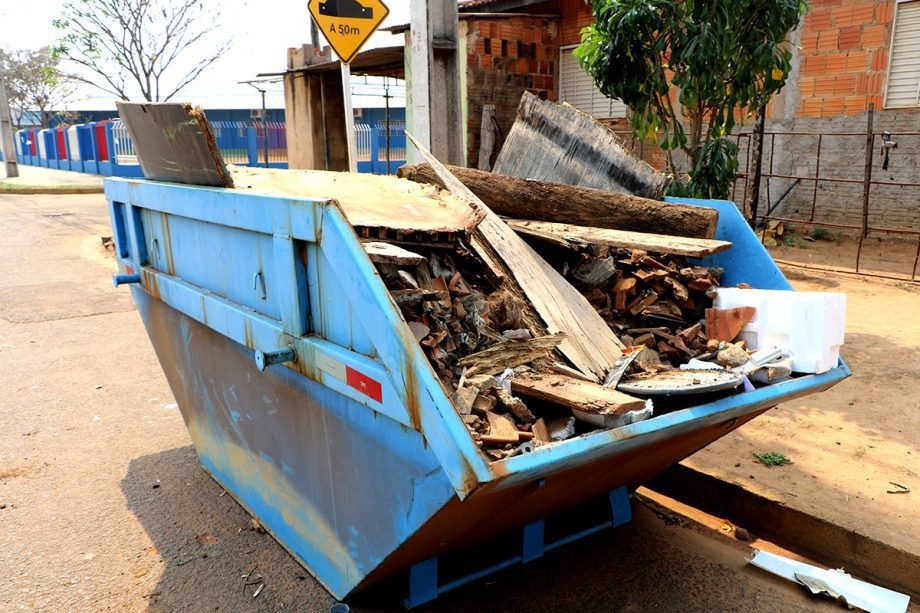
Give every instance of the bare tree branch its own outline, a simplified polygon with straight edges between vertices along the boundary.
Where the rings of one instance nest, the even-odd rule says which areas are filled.
[[[53,22],[62,35],[57,48],[58,55],[74,68],[74,78],[128,101],[130,92],[139,91],[142,98],[148,101],[168,100],[193,81],[228,50],[229,42],[214,41],[220,14],[205,8],[202,0],[66,0],[61,17]],[[183,74],[178,67],[180,63],[195,66]]]

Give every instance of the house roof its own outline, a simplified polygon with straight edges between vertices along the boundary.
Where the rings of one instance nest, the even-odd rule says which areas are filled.
[[[545,2],[547,0],[464,0],[458,3],[458,10],[461,12],[472,12],[476,11],[493,12],[509,12],[524,7]]]

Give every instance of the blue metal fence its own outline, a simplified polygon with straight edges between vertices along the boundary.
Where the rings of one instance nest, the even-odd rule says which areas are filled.
[[[17,151],[20,163],[108,176],[143,177],[129,133],[120,120],[105,121],[70,126],[76,133],[75,141],[69,138],[65,128],[64,148],[60,147],[56,129],[42,130],[30,129],[16,132]],[[288,168],[286,129],[283,122],[217,121],[211,123],[220,152],[228,164]],[[405,122],[391,121],[388,135],[386,123],[381,121],[375,125],[356,124],[356,139],[359,145],[358,171],[367,173],[394,174],[397,168],[405,163],[406,151]]]

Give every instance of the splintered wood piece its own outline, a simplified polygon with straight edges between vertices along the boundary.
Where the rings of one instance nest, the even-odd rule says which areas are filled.
[[[218,148],[213,131],[202,109],[186,103],[140,103],[116,102],[118,112],[133,141],[138,160],[146,179],[212,187],[233,187],[234,183]]]
[[[689,298],[689,292],[686,286],[685,286],[676,279],[672,277],[666,277],[663,282],[670,287],[675,299],[679,302],[686,302]]]
[[[393,264],[399,266],[417,266],[427,262],[427,258],[390,243],[378,242],[364,242],[362,245],[372,262],[380,264]]]
[[[637,315],[653,304],[658,300],[657,294],[653,291],[649,290],[635,299],[634,301],[627,306],[627,310],[633,315]]]
[[[711,288],[714,284],[711,278],[707,275],[705,276],[699,277],[693,280],[688,283],[688,287],[691,289],[702,292],[705,292]]]
[[[544,419],[540,418],[532,425],[532,432],[536,441],[543,443],[549,443],[553,441],[549,433]]]
[[[708,339],[729,342],[733,342],[744,326],[748,324],[757,313],[754,307],[746,306],[727,309],[710,308],[705,310],[706,335]]]
[[[588,245],[608,246],[621,248],[640,249],[650,252],[700,258],[727,250],[732,246],[731,242],[708,239],[699,239],[676,236],[572,225],[560,223],[515,219],[511,219],[506,221],[516,232],[570,248],[578,248]]]
[[[550,332],[561,332],[566,335],[557,349],[578,369],[597,380],[601,380],[620,354],[623,346],[603,319],[585,298],[462,183],[413,137],[407,133],[409,139],[452,194],[483,212],[484,216],[476,229],[476,233],[506,265],[529,301]],[[472,242],[479,253],[477,241]]]
[[[447,292],[442,292],[413,288],[400,290],[391,290],[390,293],[397,305],[411,306],[419,303],[423,301],[429,301],[443,298]]]
[[[585,412],[610,415],[620,414],[643,408],[645,404],[644,400],[628,395],[611,388],[606,388],[596,383],[587,382],[562,375],[546,373],[519,375],[511,379],[513,391],[525,396],[551,402],[569,408],[574,408]]]
[[[499,342],[477,353],[465,356],[457,362],[458,367],[469,367],[468,376],[473,373],[486,375],[500,373],[509,368],[513,368],[546,356],[561,344],[564,338],[564,334],[558,334],[523,340],[511,340]]]
[[[529,423],[533,422],[537,419],[524,403],[520,399],[513,396],[502,388],[497,388],[495,393],[498,403],[510,412],[520,423]]]

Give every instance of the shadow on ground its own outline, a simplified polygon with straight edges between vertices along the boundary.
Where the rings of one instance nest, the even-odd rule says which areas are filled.
[[[740,610],[788,610],[791,602],[816,605],[793,590],[777,589],[773,580],[746,566],[747,549],[736,542],[717,543],[709,536],[682,525],[673,517],[661,517],[635,502],[633,523],[560,549],[533,563],[495,575],[445,595],[435,604],[418,610],[457,611],[492,610],[519,611],[645,611],[678,608],[683,611]],[[159,579],[148,599],[150,611],[254,610],[265,611],[328,611],[334,600],[271,536],[252,529],[249,515],[201,468],[191,445],[132,459],[121,486],[129,508],[138,518],[153,543],[150,572],[159,573]],[[391,595],[384,600],[373,593],[358,596],[350,603],[353,611],[404,611]],[[255,600],[252,595],[257,586],[244,586],[240,576],[254,569],[266,585]]]

